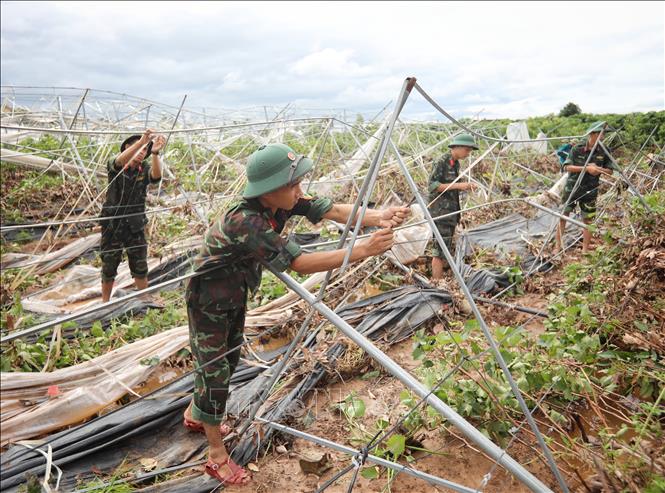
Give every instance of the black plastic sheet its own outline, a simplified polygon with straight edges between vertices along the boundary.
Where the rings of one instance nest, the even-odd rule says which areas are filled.
[[[64,491],[72,490],[77,481],[94,479],[93,469],[109,474],[125,459],[136,462],[145,457],[156,459],[159,468],[169,467],[192,461],[202,456],[207,444],[203,435],[190,432],[182,426],[182,413],[190,402],[194,378],[190,376],[167,386],[151,397],[130,403],[114,413],[79,426],[73,431],[63,431],[50,436],[54,463],[63,469],[62,487]],[[435,315],[451,298],[439,290],[421,290],[410,285],[354,303],[339,311],[340,315],[351,322],[364,320],[357,328],[371,339],[377,340],[381,338],[392,343],[409,336],[420,325]],[[326,365],[319,363],[281,399],[263,413],[264,419],[283,420],[298,414],[309,392],[318,385],[346,349],[347,341],[335,343],[326,351]],[[241,362],[232,379],[232,389],[227,406],[229,414],[242,414],[258,399],[269,378],[270,369]],[[13,491],[30,476],[44,477],[45,458],[33,452],[26,453],[24,447],[14,444],[2,457],[2,479],[0,489]],[[262,430],[260,441],[256,428],[250,428],[233,450],[232,456],[238,463],[245,464],[254,459],[275,432],[271,428]],[[191,480],[179,482],[168,491],[209,491],[218,483],[206,476],[193,475]],[[154,485],[149,491],[167,491]]]
[[[190,432],[182,426],[182,413],[190,401],[194,378],[190,376],[167,386],[151,397],[130,403],[114,413],[79,426],[72,431],[63,431],[50,436],[54,462],[63,469],[62,489],[69,492],[78,481],[94,479],[93,469],[109,474],[124,460],[137,463],[139,459],[146,457],[156,459],[158,469],[188,463],[203,457],[207,444],[203,435]],[[406,286],[349,304],[338,311],[339,315],[372,340],[384,340],[391,344],[409,337],[418,326],[435,316],[444,305],[451,302],[450,295],[439,290]],[[463,233],[458,240],[456,261],[472,293],[487,293],[510,284],[510,276],[506,270],[474,270],[463,262],[464,255],[472,245],[494,248],[507,245],[522,254],[522,270],[543,270],[549,268],[549,263],[530,254],[525,240],[547,234],[554,217],[543,213],[531,219],[512,215]],[[341,340],[329,346],[325,354],[325,364],[319,362],[283,397],[263,411],[262,418],[273,421],[290,421],[301,413],[307,396],[325,377],[346,350],[347,341]],[[267,369],[242,362],[232,379],[232,389],[227,406],[228,413],[240,416],[257,401],[276,364]],[[45,458],[14,444],[1,458],[3,466],[0,489],[13,491],[31,475],[40,477],[44,476]],[[232,457],[241,465],[253,460],[274,434],[273,428],[262,428],[260,435],[253,424],[233,448]],[[208,492],[219,485],[216,481],[198,472],[163,484],[146,485],[145,492]],[[189,268],[189,259],[181,258],[150,276],[178,275]],[[141,306],[123,306],[101,316],[116,316]],[[315,241],[315,236],[304,240]],[[79,324],[90,322],[84,319]]]

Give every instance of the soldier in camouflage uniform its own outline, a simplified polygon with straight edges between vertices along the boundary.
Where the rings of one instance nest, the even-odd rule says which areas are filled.
[[[102,299],[106,303],[110,298],[118,266],[122,259],[123,249],[126,250],[130,270],[138,290],[145,289],[148,285],[147,248],[144,229],[146,223],[145,208],[146,191],[149,184],[158,183],[161,179],[161,165],[159,154],[166,142],[162,135],[153,136],[151,129],[142,134],[131,136],[122,143],[120,154],[109,161],[107,167],[109,183],[105,202],[102,208],[101,219]]]
[[[248,183],[242,200],[228,208],[205,233],[202,247],[195,261],[195,270],[201,274],[190,280],[186,292],[191,347],[196,367],[208,364],[196,374],[193,402],[185,412],[184,425],[191,429],[205,432],[210,446],[206,473],[226,484],[245,484],[249,479],[248,473],[230,459],[222,438],[231,431],[223,423],[230,379],[240,359],[240,349],[233,349],[242,343],[247,299],[260,285],[263,261],[279,271],[290,269],[305,274],[338,268],[343,261],[346,250],[309,253],[302,253],[299,244],[279,236],[291,216],[304,216],[314,224],[325,218],[344,223],[352,211],[352,205],[334,204],[330,199],[304,196],[299,184],[314,164],[308,157],[296,155],[291,148],[283,144],[272,144],[260,148],[250,156],[247,168]],[[383,227],[367,240],[356,245],[351,252],[351,262],[386,252],[393,244],[392,227],[403,222],[410,209],[403,207],[394,207],[381,211],[368,209],[362,225]],[[219,357],[231,350],[227,356]]]
[[[435,163],[429,181],[429,210],[433,217],[460,211],[459,191],[475,191],[476,185],[472,183],[459,181],[452,183],[458,178],[460,167],[459,160],[468,157],[472,151],[478,149],[472,136],[468,134],[459,134],[449,145],[450,151],[444,155]],[[440,219],[436,220],[437,227],[451,255],[454,251],[453,237],[456,227],[460,220],[460,214],[459,213]],[[432,266],[432,279],[442,279],[443,269],[449,267],[435,240],[433,249]]]
[[[588,225],[596,213],[596,203],[601,174],[612,175],[611,159],[598,144],[592,155],[591,153],[597,140],[602,138],[602,134],[605,132],[606,122],[601,121],[591,125],[587,131],[588,138],[585,142],[574,146],[561,167],[563,172],[569,172],[561,201],[566,205],[562,214],[568,215],[579,205],[583,221]],[[566,223],[565,219],[560,219],[557,231],[556,242],[556,251],[560,251],[562,244],[562,236],[564,232]],[[583,229],[583,252],[587,252],[590,246],[591,232],[587,229]]]

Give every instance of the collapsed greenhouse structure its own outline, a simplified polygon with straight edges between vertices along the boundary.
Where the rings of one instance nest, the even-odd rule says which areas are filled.
[[[212,491],[218,484],[196,468],[205,462],[206,439],[183,428],[182,413],[190,402],[195,371],[188,356],[189,334],[186,322],[170,326],[68,365],[55,365],[70,341],[91,335],[104,338],[120,320],[147,319],[165,310],[146,293],[161,293],[173,303],[181,296],[206,227],[243,190],[245,160],[261,143],[284,142],[315,160],[314,170],[302,187],[311,193],[354,205],[356,223],[292,224],[287,231],[306,251],[348,248],[369,234],[359,224],[368,206],[410,205],[411,219],[395,230],[395,247],[383,256],[304,278],[268,272],[273,293],[259,295],[248,311],[241,363],[233,377],[227,409],[236,431],[227,438],[234,460],[260,475],[264,460],[296,442],[330,453],[299,461],[300,472],[318,478],[311,484],[287,487],[289,491],[342,491],[405,480],[417,491],[576,491],[580,484],[592,489],[591,475],[605,487],[614,481],[593,451],[571,464],[563,451],[576,448],[560,436],[569,436],[582,395],[551,403],[562,379],[529,383],[511,353],[510,344],[528,344],[524,328],[548,318],[547,305],[569,299],[572,288],[545,292],[552,297],[533,307],[501,299],[516,294],[519,284],[532,277],[544,280],[578,245],[584,224],[579,217],[561,215],[564,180],[552,151],[560,143],[583,135],[530,137],[525,124],[497,125],[477,119],[455,120],[412,78],[408,78],[393,103],[367,121],[349,122],[342,112],[312,113],[291,105],[275,110],[262,107],[238,111],[188,110],[184,99],[180,108],[105,91],[2,87],[1,160],[15,169],[30,169],[36,179],[55,175],[66,185],[55,198],[24,197],[22,217],[11,221],[3,211],[2,241],[22,240],[31,250],[3,252],[3,303],[21,307],[3,320],[3,356],[27,359],[29,344],[45,344],[46,360],[38,371],[4,370],[1,375],[2,490],[17,491],[32,480],[48,491],[103,491],[115,484],[130,484],[138,491]],[[136,293],[127,263],[121,264],[112,300],[101,304],[98,219],[107,186],[105,165],[125,137],[152,127],[169,138],[164,157],[164,181],[148,195],[149,290]],[[463,203],[464,225],[451,255],[427,209],[427,179],[433,161],[459,132],[473,132],[480,147],[459,178],[478,184]],[[631,202],[649,217],[657,214],[647,196],[662,190],[663,145],[655,140],[656,127],[635,153],[624,157],[614,178],[605,180],[593,229],[607,220],[631,220],[617,212]],[[327,417],[349,433],[326,433],[329,423],[316,424],[319,391],[364,373],[386,379],[406,395],[396,401],[384,401],[372,416],[381,423],[371,428],[365,420],[365,402],[346,390]],[[418,461],[438,456],[422,443],[425,430],[445,433],[481,465],[466,472],[445,466],[421,469]],[[456,353],[446,364],[431,361],[424,367],[442,370],[430,373],[391,355],[391,349],[429,332],[435,329],[435,339]],[[429,282],[423,261],[433,240],[444,252],[454,274],[445,286]],[[506,421],[492,428],[493,415],[478,416],[474,401],[463,405],[449,395],[459,385],[472,386],[477,400],[490,400]],[[424,97],[448,122],[409,122],[400,115],[413,97]],[[662,358],[664,338],[645,329],[638,345]],[[662,237],[653,246],[652,266],[661,282],[665,270]],[[563,250],[552,253],[555,228],[562,218],[567,224]],[[630,403],[618,399],[608,406],[614,414],[630,414]],[[644,425],[642,438],[655,437],[649,426],[663,420],[652,413]],[[498,324],[487,321],[488,308],[509,315]],[[611,149],[622,137],[617,131],[601,143]],[[651,467],[664,471],[663,458],[654,452]],[[649,319],[663,324],[662,312]],[[255,484],[242,491],[263,491]],[[630,454],[650,454],[630,447]]]

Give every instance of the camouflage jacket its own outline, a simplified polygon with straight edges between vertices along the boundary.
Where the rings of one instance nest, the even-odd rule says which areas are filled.
[[[592,150],[587,148],[586,142],[573,147],[564,163],[561,166],[563,172],[566,165],[573,165],[583,167],[587,161]],[[611,169],[611,161],[609,157],[601,147],[597,146],[593,154],[587,164],[593,164],[599,167]],[[580,182],[579,191],[588,191],[596,189],[599,184],[600,176],[595,176],[585,172]],[[570,173],[566,183],[566,188],[569,192],[573,188],[579,177],[579,173]]]
[[[106,194],[101,217],[118,216],[128,214],[145,212],[145,203],[148,185],[159,182],[162,178],[154,179],[150,174],[151,166],[146,158],[137,169],[118,170],[115,166],[117,156],[109,160],[107,167],[109,185]],[[145,214],[126,218],[128,224],[142,227],[145,222]]]
[[[432,173],[429,179],[429,192],[430,212],[433,217],[460,210],[459,190],[449,190],[442,194],[436,190],[442,183],[452,183],[459,175],[460,164],[458,160],[454,160],[449,152],[438,160],[434,165]],[[460,218],[459,213],[436,222],[438,223],[445,224],[457,224]]]
[[[280,236],[288,219],[292,216],[306,216],[311,223],[318,223],[332,207],[332,200],[323,198],[318,199],[309,197],[300,199],[294,208],[289,211],[278,209],[274,215],[271,210],[262,206],[258,199],[245,199],[231,206],[205,233],[202,247],[194,262],[196,271],[201,271],[216,267],[214,271],[201,275],[201,281],[208,284],[207,293],[201,293],[201,303],[212,302],[219,306],[233,307],[244,306],[246,290],[254,291],[260,283],[262,271],[261,259],[265,260],[278,271],[285,271],[294,259],[301,254],[301,247],[292,240],[286,240]]]

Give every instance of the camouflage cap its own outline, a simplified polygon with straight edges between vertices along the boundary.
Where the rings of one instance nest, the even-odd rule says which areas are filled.
[[[295,181],[303,176],[313,168],[313,163],[311,159],[303,155],[298,155],[288,146],[284,144],[270,144],[261,146],[249,157],[246,172],[248,182],[243,194],[243,198],[254,198],[277,189]]]

